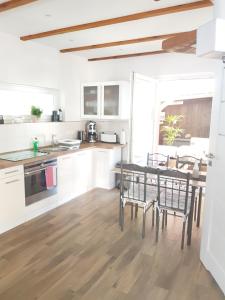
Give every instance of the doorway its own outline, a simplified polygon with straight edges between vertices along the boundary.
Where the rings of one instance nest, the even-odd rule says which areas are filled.
[[[132,102],[130,132],[130,161],[134,163],[145,164],[146,162],[147,153],[151,153],[156,152],[173,157],[180,155],[189,155],[198,157],[202,156],[205,157],[208,152],[212,102],[215,86],[214,74],[200,74],[169,76],[161,78],[152,78],[133,72],[131,77]],[[167,141],[165,133],[162,128],[166,126],[166,121],[168,116],[181,117],[177,125],[181,130],[173,140]]]

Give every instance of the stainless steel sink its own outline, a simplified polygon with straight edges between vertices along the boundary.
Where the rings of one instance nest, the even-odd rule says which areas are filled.
[[[56,146],[52,146],[52,147],[45,148],[40,151],[43,152],[58,152],[61,151],[59,152],[63,151],[67,151],[68,149],[61,147]]]

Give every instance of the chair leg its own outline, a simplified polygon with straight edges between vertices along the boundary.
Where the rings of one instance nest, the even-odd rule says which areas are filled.
[[[133,220],[133,204],[131,204],[131,220]]]
[[[202,188],[200,188],[199,193],[198,205],[197,220],[197,227],[201,226],[200,225],[201,217],[201,213],[202,199],[202,195],[203,191]]]
[[[194,221],[196,221],[197,217],[197,197],[195,198],[194,207]]]
[[[146,237],[145,236],[145,230],[146,216],[146,212],[144,208],[143,213],[143,220],[142,233],[142,238]]]
[[[163,210],[162,217],[162,232],[164,230],[165,220],[165,210]]]
[[[135,218],[137,218],[138,214],[138,204],[136,204],[135,207]]]
[[[167,227],[168,216],[167,209],[165,212],[165,227]]]
[[[121,228],[122,220],[122,201],[120,197],[119,206],[119,225]]]
[[[181,248],[183,251],[184,245],[185,236],[186,226],[186,220],[184,220],[183,222],[182,235]]]
[[[159,233],[160,219],[160,213],[158,208],[156,208],[156,242],[158,242]]]
[[[121,211],[121,231],[123,231],[124,227],[124,207],[122,204]]]
[[[154,227],[155,223],[155,208],[153,205],[152,210],[152,227]]]

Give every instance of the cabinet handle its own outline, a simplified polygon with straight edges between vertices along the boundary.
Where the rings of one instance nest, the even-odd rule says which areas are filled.
[[[17,179],[10,181],[4,183],[6,184],[10,184],[15,183],[21,181]]]
[[[5,175],[14,174],[12,173],[16,173],[20,170],[12,170],[14,171],[9,171],[4,173]]]
[[[71,157],[63,157],[60,159],[65,160],[71,159]]]

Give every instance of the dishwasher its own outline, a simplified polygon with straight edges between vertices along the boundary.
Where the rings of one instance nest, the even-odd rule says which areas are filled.
[[[49,197],[53,195],[57,194],[57,159],[50,159],[50,160],[35,162],[28,164],[24,166],[25,186],[25,205],[28,206],[36,202],[40,201]],[[53,167],[55,173],[54,184],[50,190],[47,185],[46,175],[46,171],[49,167]]]

